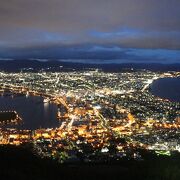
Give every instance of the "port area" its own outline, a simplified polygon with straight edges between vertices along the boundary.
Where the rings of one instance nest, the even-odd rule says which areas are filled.
[[[17,125],[22,122],[22,119],[21,119],[16,111],[0,111],[0,124],[1,126],[6,125]]]

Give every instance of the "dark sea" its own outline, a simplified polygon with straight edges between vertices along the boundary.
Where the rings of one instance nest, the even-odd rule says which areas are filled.
[[[10,110],[11,111],[15,110],[23,120],[23,122],[21,125],[15,126],[14,127],[16,127],[19,129],[27,129],[34,130],[40,128],[53,128],[58,126],[59,122],[57,118],[57,107],[55,104],[51,103],[44,103],[42,97],[32,96],[27,97],[23,95],[19,96],[13,96],[15,97],[9,96],[0,96],[0,111],[6,110]],[[10,126],[11,127],[13,127],[14,126]]]
[[[154,81],[151,86],[151,90],[152,94],[161,98],[167,99],[174,102],[180,102],[180,77],[176,78],[162,78]]]

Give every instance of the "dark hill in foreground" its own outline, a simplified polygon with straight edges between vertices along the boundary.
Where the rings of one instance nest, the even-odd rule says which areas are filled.
[[[122,160],[121,162],[115,163],[93,165],[93,164],[86,165],[80,164],[72,165],[61,165],[54,161],[46,159],[41,159],[33,154],[32,152],[25,147],[4,146],[0,146],[0,180],[12,180],[16,179],[21,180],[50,180],[54,179],[59,180],[71,180],[75,179],[82,180],[98,179],[109,180],[116,180],[120,179],[124,180],[128,179],[145,180],[180,180],[180,155],[176,153],[170,157],[156,157],[150,153],[146,154],[146,160],[137,162],[138,161],[132,161]]]

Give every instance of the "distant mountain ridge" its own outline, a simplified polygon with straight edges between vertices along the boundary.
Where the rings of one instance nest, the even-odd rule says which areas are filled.
[[[0,71],[14,72],[18,72],[22,70],[27,70],[28,68],[32,68],[31,71],[37,71],[43,69],[51,71],[69,71],[73,69],[76,70],[81,70],[85,69],[94,68],[102,69],[103,71],[112,72],[117,72],[126,69],[131,69],[133,68],[134,70],[141,69],[145,69],[153,71],[180,71],[180,63],[172,64],[149,63],[125,63],[119,64],[115,63],[103,64],[104,63],[98,64],[94,64],[86,62],[84,63],[71,62],[67,62],[55,60],[39,61],[41,60],[0,60]]]

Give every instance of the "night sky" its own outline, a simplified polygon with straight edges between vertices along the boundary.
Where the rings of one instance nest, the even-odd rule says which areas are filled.
[[[147,62],[180,63],[180,0],[0,0],[0,59],[60,59],[66,61],[87,61],[102,62],[106,61],[121,62]]]

